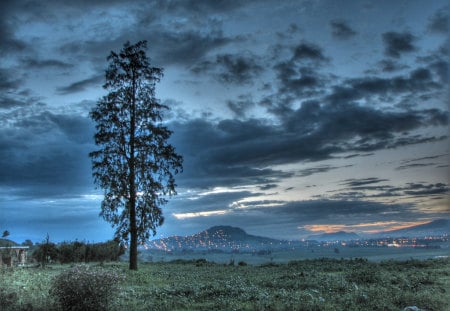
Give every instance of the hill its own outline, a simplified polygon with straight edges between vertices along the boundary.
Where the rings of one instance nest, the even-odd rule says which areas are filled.
[[[446,219],[438,219],[425,224],[413,226],[401,229],[395,230],[386,231],[375,235],[377,236],[386,237],[414,237],[437,236],[441,236],[450,233],[450,220]]]
[[[151,241],[148,246],[152,249],[171,251],[204,250],[221,250],[225,251],[236,250],[253,250],[266,249],[270,247],[282,246],[289,242],[258,236],[247,234],[243,229],[229,226],[215,226],[199,233],[189,236],[175,236]]]
[[[342,231],[330,233],[317,234],[308,236],[307,241],[284,241],[260,236],[250,235],[240,228],[229,226],[213,226],[213,227],[193,235],[187,236],[174,236],[151,241],[146,245],[149,249],[169,251],[223,251],[227,252],[232,251],[251,252],[263,250],[276,250],[291,249],[294,247],[307,247],[309,241],[315,241],[315,243],[328,242],[360,240],[364,238],[353,232],[348,232]],[[364,236],[365,239],[373,239],[389,237],[409,237],[442,236],[450,232],[450,222],[446,219],[440,219],[428,223],[397,230],[386,231],[368,236]]]

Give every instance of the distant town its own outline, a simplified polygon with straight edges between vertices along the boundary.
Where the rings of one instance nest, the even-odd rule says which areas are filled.
[[[142,245],[143,249],[169,252],[181,252],[185,253],[199,251],[242,253],[248,253],[266,251],[271,251],[294,250],[321,247],[345,247],[354,248],[363,247],[372,248],[376,247],[411,248],[427,248],[432,249],[449,248],[450,240],[447,233],[435,235],[416,237],[388,237],[347,239],[343,238],[334,238],[330,235],[322,240],[310,239],[304,239],[296,241],[279,240],[257,236],[247,234],[243,229],[225,226],[217,226],[191,236],[176,236],[150,241],[149,243]]]

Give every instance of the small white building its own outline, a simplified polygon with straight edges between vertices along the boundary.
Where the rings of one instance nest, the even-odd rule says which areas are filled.
[[[16,264],[21,265],[22,265],[26,264],[27,260],[27,252],[29,248],[29,246],[11,246],[9,247],[0,247],[0,266],[5,265],[11,267]]]

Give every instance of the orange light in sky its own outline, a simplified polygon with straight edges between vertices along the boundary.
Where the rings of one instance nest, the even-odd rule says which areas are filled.
[[[376,233],[382,231],[392,230],[396,230],[427,223],[428,221],[402,222],[392,221],[383,221],[385,222],[380,222],[364,223],[347,225],[339,224],[320,224],[308,225],[297,227],[300,229],[305,229],[314,232],[321,232],[330,233],[340,231],[361,231],[367,233]]]

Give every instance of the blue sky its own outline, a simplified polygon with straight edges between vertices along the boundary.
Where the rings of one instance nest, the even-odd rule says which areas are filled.
[[[10,230],[12,239],[40,241],[48,234],[53,241],[74,240],[102,241],[112,238],[113,228],[99,217],[102,190],[93,186],[89,153],[96,148],[93,143],[94,126],[87,115],[104,92],[102,88],[107,54],[120,49],[126,41],[147,40],[152,64],[164,68],[164,77],[157,87],[157,97],[172,109],[165,120],[174,133],[170,141],[184,158],[184,173],[177,177],[178,193],[164,208],[165,221],[156,236],[192,234],[214,225],[230,225],[242,227],[250,233],[288,239],[301,239],[313,233],[342,230],[365,234],[449,217],[449,110],[448,31],[449,7],[446,1],[109,1],[23,1],[0,2],[0,230]]]

